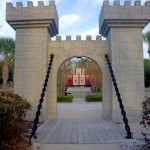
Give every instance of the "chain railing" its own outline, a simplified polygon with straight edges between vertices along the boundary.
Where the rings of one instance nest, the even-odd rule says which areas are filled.
[[[46,89],[50,73],[52,64],[53,62],[54,54],[51,54],[50,57],[49,66],[48,64],[47,72],[43,86],[42,92],[41,95],[39,102],[39,104],[37,108],[36,116],[34,120],[34,125],[33,123],[32,131],[30,137],[30,142],[31,144],[31,140],[33,136],[36,140],[37,136],[36,138],[37,125],[39,122],[39,117],[41,113],[42,104],[44,100]]]
[[[132,134],[130,130],[130,127],[128,123],[128,118],[127,120],[126,114],[123,103],[122,104],[122,100],[120,92],[118,88],[117,84],[113,70],[110,60],[108,55],[106,53],[105,57],[107,61],[109,68],[113,84],[115,88],[117,98],[118,98],[119,105],[121,110],[121,113],[123,117],[123,121],[125,125],[125,129],[127,132],[127,136],[124,138],[131,139],[133,138],[132,135]]]

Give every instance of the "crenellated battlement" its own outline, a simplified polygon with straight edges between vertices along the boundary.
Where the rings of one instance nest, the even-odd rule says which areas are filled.
[[[62,37],[60,36],[56,36],[56,40],[53,41],[57,41],[103,41],[102,38],[102,36],[98,35],[96,36],[96,40],[95,39],[93,40],[92,37],[93,36],[88,35],[87,34],[86,39],[82,39],[82,36],[81,35],[77,35],[76,38],[77,39],[71,39],[73,38],[69,35],[68,34],[64,40],[62,40]]]
[[[18,2],[16,3],[16,7],[14,7],[12,3],[7,3],[6,6],[6,19],[9,24],[16,30],[18,28],[24,28],[29,27],[33,28],[38,27],[40,28],[47,27],[49,30],[50,35],[53,36],[57,34],[58,34],[59,22],[58,14],[57,11],[55,3],[55,1],[51,0],[48,6],[45,6],[43,1],[39,1],[37,6],[34,6],[32,1],[28,1],[27,3],[27,7],[24,7],[22,2]]]
[[[107,36],[107,34],[109,31],[110,27],[116,28],[121,27],[123,28],[128,27],[134,27],[143,28],[146,26],[150,19],[150,1],[145,2],[144,5],[141,5],[141,1],[140,0],[136,0],[134,4],[135,5],[131,5],[131,1],[129,0],[125,0],[123,5],[120,4],[120,0],[114,0],[114,5],[110,5],[109,0],[104,0],[100,15],[99,20],[100,34],[104,36]]]
[[[103,3],[103,5],[116,6],[142,6],[141,4],[141,0],[135,0],[134,5],[131,5],[131,0],[126,0],[124,1],[124,5],[122,5],[120,4],[120,0],[114,0],[114,5],[110,5],[110,4],[109,0],[104,0]],[[148,6],[150,5],[150,1],[146,1],[143,6]]]

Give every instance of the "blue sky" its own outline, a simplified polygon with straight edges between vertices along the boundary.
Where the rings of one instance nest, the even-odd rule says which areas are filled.
[[[60,27],[59,28],[59,33],[62,37],[64,40],[66,35],[71,35],[73,40],[74,38],[75,40],[76,35],[81,35],[84,40],[86,35],[92,35],[92,39],[95,39],[96,35],[100,34],[99,33],[98,22],[99,15],[103,1],[104,0],[55,0],[58,12],[59,18]],[[23,5],[26,6],[28,0],[0,0],[0,25],[3,24],[2,28],[0,30],[0,36],[7,36],[15,38],[15,31],[6,23],[5,18],[5,10],[6,2],[12,2],[15,7],[17,1],[18,2],[23,2]],[[143,43],[144,58],[148,58],[147,49],[147,45]],[[147,25],[143,31],[144,32],[150,30],[150,24],[148,25]],[[43,0],[45,5],[49,5],[49,0]],[[35,6],[36,6],[38,1],[39,0],[32,0]],[[112,3],[113,5],[114,0],[109,0],[111,5]],[[131,0],[132,6],[135,1],[136,0]],[[144,4],[146,0],[141,0],[142,4]],[[122,5],[123,4],[125,0],[120,0]]]

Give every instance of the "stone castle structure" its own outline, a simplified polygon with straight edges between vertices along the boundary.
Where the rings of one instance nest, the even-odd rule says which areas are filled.
[[[103,117],[106,119],[110,119],[115,122],[121,122],[122,118],[119,106],[113,85],[111,80],[108,66],[105,58],[105,54],[109,55],[116,78],[122,97],[128,119],[133,121],[139,118],[141,111],[141,103],[145,95],[144,80],[143,55],[142,29],[149,23],[150,17],[150,1],[148,1],[141,7],[141,0],[136,0],[132,7],[130,0],[125,0],[124,5],[120,5],[119,0],[114,0],[114,5],[110,5],[108,0],[104,0],[99,19],[99,32],[101,35],[96,36],[96,40],[92,40],[91,36],[87,36],[86,40],[82,40],[81,36],[77,36],[76,40],[72,40],[70,36],[66,36],[66,40],[61,40],[61,36],[57,36],[59,29],[59,20],[56,7],[55,2],[51,0],[48,6],[44,6],[44,3],[40,1],[37,6],[33,6],[32,2],[27,2],[27,7],[23,7],[22,2],[17,2],[15,8],[11,3],[7,3],[6,10],[6,20],[16,31],[15,69],[14,88],[14,92],[28,99],[32,105],[32,109],[29,113],[29,119],[34,119],[42,87],[45,77],[50,54],[54,54],[54,60],[51,72],[40,119],[44,121],[48,119],[53,119],[57,118],[57,71],[60,65],[66,60],[72,57],[78,57],[85,56],[92,59],[98,64],[102,71],[103,99]],[[56,36],[56,40],[52,42],[51,37]],[[101,36],[106,37],[106,40],[102,40]]]

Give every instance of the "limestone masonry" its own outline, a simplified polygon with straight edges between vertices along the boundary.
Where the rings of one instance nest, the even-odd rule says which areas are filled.
[[[142,29],[150,22],[150,1],[147,1],[144,6],[141,6],[141,1],[136,0],[134,6],[131,6],[131,2],[126,0],[123,6],[120,4],[119,0],[114,0],[114,5],[110,5],[108,0],[104,0],[99,19],[99,31],[102,36],[106,37],[106,40],[102,40],[100,35],[97,36],[96,40],[92,40],[91,36],[87,36],[86,40],[82,40],[81,36],[77,36],[76,40],[72,40],[70,36],[66,36],[66,40],[62,40],[61,36],[57,36],[59,29],[59,20],[55,4],[55,2],[51,0],[48,6],[44,6],[44,3],[40,1],[37,6],[33,6],[32,2],[27,2],[27,7],[23,7],[21,2],[18,1],[15,8],[11,3],[7,3],[6,10],[6,20],[16,31],[16,40],[15,63],[15,70],[14,89],[16,93],[27,98],[32,105],[32,109],[27,116],[31,119],[34,118],[46,72],[50,54],[54,53],[54,60],[46,94],[42,110],[42,114],[40,119],[44,121],[53,118],[57,118],[57,72],[60,65],[66,60],[72,57],[87,56],[96,62],[101,67],[103,83],[103,117],[106,119],[110,119],[116,122],[122,122],[122,118],[114,89],[110,76],[109,70],[105,58],[105,54],[109,54],[118,85],[121,93],[127,116],[130,121],[134,121],[139,120],[141,109],[141,103],[145,96],[144,79],[143,56]],[[52,36],[56,36],[56,40],[51,40]]]

